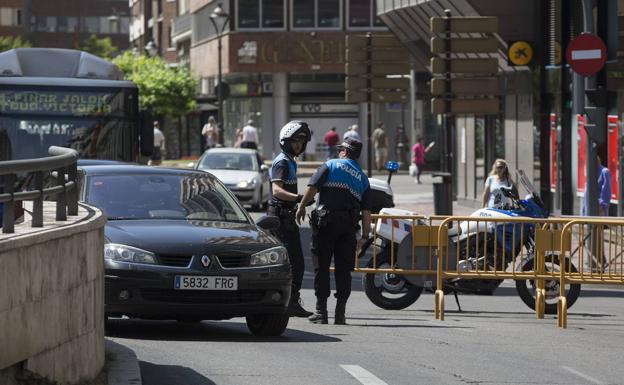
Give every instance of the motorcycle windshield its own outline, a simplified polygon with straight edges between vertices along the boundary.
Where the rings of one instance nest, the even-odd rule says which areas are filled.
[[[531,195],[536,194],[536,191],[533,185],[532,185],[530,181],[523,170],[519,169],[518,171],[517,169],[518,174],[520,177],[519,179],[521,183],[524,187]]]

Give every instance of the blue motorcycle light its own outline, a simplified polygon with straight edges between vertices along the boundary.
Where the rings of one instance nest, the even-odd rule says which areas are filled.
[[[395,172],[398,170],[399,166],[397,162],[393,161],[388,161],[385,166],[386,170]]]

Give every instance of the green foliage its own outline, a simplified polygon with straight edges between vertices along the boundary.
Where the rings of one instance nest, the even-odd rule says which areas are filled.
[[[113,54],[118,50],[117,47],[113,46],[112,41],[109,37],[99,39],[97,36],[92,34],[85,40],[80,49],[105,59],[110,60]]]
[[[143,109],[152,109],[156,114],[171,117],[183,115],[193,110],[196,105],[195,98],[197,86],[197,82],[186,68],[171,68],[161,57],[149,57],[145,55],[133,56],[129,50],[112,60],[125,74],[125,78],[137,84],[139,91],[139,101]]]
[[[31,43],[27,41],[18,36],[17,37],[9,36],[0,36],[0,52],[16,48],[31,47]]]

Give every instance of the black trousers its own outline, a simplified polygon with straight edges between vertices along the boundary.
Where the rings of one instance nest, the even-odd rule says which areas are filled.
[[[304,272],[304,260],[300,236],[299,226],[296,224],[294,210],[289,214],[281,213],[281,215],[277,215],[280,219],[280,227],[275,233],[287,250],[291,266],[292,278],[292,297],[297,300],[302,283]],[[269,214],[276,215],[276,212],[273,207],[269,207]]]
[[[356,231],[351,214],[347,212],[335,212],[331,214],[326,226],[319,229],[313,227],[312,251],[315,267],[315,278],[314,282],[315,294],[318,299],[327,299],[330,295],[330,282],[329,271],[332,259],[334,259],[336,290],[336,299],[345,301],[349,298],[351,291],[351,272],[354,268],[356,244]]]

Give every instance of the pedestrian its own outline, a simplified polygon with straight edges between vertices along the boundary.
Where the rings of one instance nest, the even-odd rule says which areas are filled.
[[[247,121],[247,125],[243,127],[242,132],[242,141],[240,147],[245,148],[258,149],[258,135],[257,128],[253,124],[255,123],[251,119]]]
[[[337,304],[335,309],[334,324],[346,325],[346,305],[351,292],[351,272],[354,267],[355,254],[369,238],[371,219],[371,192],[368,179],[357,162],[362,149],[362,143],[352,138],[348,138],[339,147],[339,158],[327,160],[310,179],[306,190],[297,210],[296,217],[298,224],[304,219],[306,206],[319,191],[317,207],[311,212],[310,221],[312,229],[313,245],[316,249],[313,256],[315,260],[315,273],[314,286],[316,298],[316,312],[308,319],[313,323],[328,324],[327,300],[330,294],[330,286],[329,271],[332,258],[334,259]],[[356,233],[360,219],[362,223],[362,237],[358,241]]]
[[[242,130],[241,128],[237,128],[235,132],[235,139],[233,147],[236,148],[240,148],[243,140]]]
[[[598,216],[607,216],[611,198],[611,177],[609,169],[601,164],[600,157],[597,156],[597,172],[598,178],[596,182],[597,183],[598,201]],[[581,212],[581,216],[588,216],[588,211],[586,199],[587,187],[586,185],[582,201]]]
[[[347,139],[348,138],[353,138],[360,142],[362,141],[360,136],[358,132],[358,124],[354,124],[348,127],[348,129],[343,136],[343,141]]]
[[[215,147],[218,142],[219,129],[214,116],[209,116],[207,123],[203,127],[201,133],[205,140],[205,149],[209,149]]]
[[[508,198],[503,195],[501,191],[501,187],[508,187],[514,189],[517,196],[517,187],[512,179],[509,171],[507,162],[503,159],[497,159],[493,164],[491,171],[487,179],[486,179],[482,197],[482,206],[490,208],[502,208],[511,203]]]
[[[425,161],[425,156],[431,149],[434,145],[435,142],[431,142],[426,148],[422,143],[422,137],[419,135],[416,139],[416,143],[413,145],[411,150],[412,156],[412,164],[415,169],[416,183],[421,184],[420,176],[424,167]]]
[[[163,152],[165,151],[165,137],[163,133],[160,129],[159,122],[154,120],[153,124],[154,144],[150,165],[156,166],[161,165]]]
[[[295,158],[304,152],[307,144],[312,139],[307,123],[300,121],[290,121],[280,131],[280,147],[282,151],[273,161],[269,173],[271,185],[271,197],[269,201],[268,214],[280,217],[280,225],[276,234],[287,250],[292,268],[292,285],[290,301],[288,307],[288,314],[292,317],[307,317],[313,314],[303,308],[300,293],[304,272],[304,260],[301,243],[299,228],[295,220],[296,204],[301,201],[302,195],[298,195],[297,174],[297,164]]]
[[[409,149],[409,141],[406,134],[403,125],[397,125],[395,132],[395,158],[401,166],[406,164],[406,156]]]
[[[584,225],[586,237],[583,241],[586,248],[590,250],[584,264],[587,271],[597,272],[604,271],[608,268],[609,262],[604,253],[604,237],[603,226],[591,224]],[[598,216],[608,216],[609,207],[611,198],[611,175],[609,169],[602,165],[600,157],[596,155],[597,171],[597,192]],[[584,191],[581,207],[581,216],[589,216],[589,209],[587,206],[587,185],[588,181],[586,181],[585,192]]]
[[[372,134],[373,143],[375,151],[375,159],[378,172],[379,171],[383,170],[384,167],[387,160],[388,152],[388,139],[382,122],[378,122],[376,128]]]
[[[334,159],[338,157],[338,152],[336,147],[340,141],[339,136],[336,132],[336,127],[332,127],[331,129],[326,132],[323,138],[323,143],[327,146],[328,154],[328,159]]]

